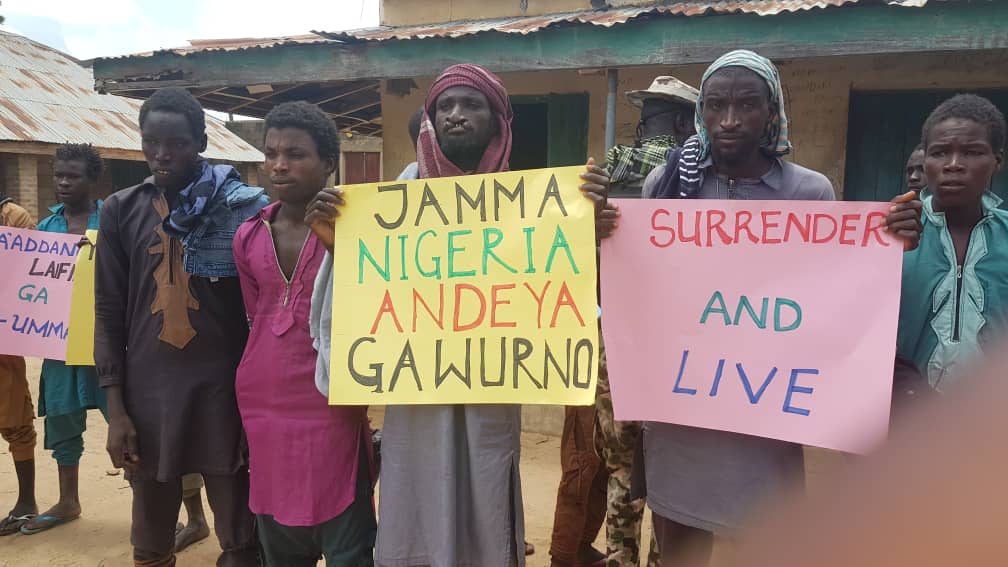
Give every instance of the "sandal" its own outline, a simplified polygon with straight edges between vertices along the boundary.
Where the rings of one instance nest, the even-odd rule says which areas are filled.
[[[44,514],[25,521],[20,527],[20,533],[24,535],[31,535],[43,532],[62,524],[77,520],[80,516],[65,518]],[[37,524],[32,528],[27,527],[29,522]]]
[[[7,517],[0,521],[0,536],[5,536],[14,534],[19,532],[21,527],[29,521],[35,518],[36,514],[27,514],[19,516],[15,516],[10,513]]]

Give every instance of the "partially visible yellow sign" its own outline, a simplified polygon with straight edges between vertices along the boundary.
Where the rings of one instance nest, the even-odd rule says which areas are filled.
[[[92,366],[95,364],[93,355],[95,324],[95,297],[94,293],[95,279],[95,246],[98,234],[98,230],[86,230],[86,237],[90,244],[82,246],[76,258],[67,343],[66,365]]]
[[[340,405],[383,404],[460,404],[501,403],[587,405],[594,402],[598,357],[596,262],[593,205],[579,190],[582,166],[447,178],[345,186],[346,203],[336,224],[334,265],[330,403]]]

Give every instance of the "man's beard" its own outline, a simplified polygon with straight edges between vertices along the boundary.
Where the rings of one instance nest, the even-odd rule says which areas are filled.
[[[758,148],[738,148],[727,151],[721,150],[715,145],[710,149],[715,162],[727,166],[736,166],[745,163],[754,153],[758,153]]]
[[[739,164],[741,161],[741,155],[737,152],[724,152],[714,147],[711,152],[715,163],[720,163],[725,165],[732,166]]]
[[[481,145],[475,144],[470,140],[465,140],[453,138],[446,138],[440,144],[441,150],[448,159],[457,165],[464,164],[478,164],[482,157],[486,149],[486,145]]]

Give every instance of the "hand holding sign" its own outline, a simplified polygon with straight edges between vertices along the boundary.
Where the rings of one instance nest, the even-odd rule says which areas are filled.
[[[915,250],[919,242],[923,226],[921,222],[922,203],[916,191],[910,191],[894,198],[890,203],[889,213],[883,224],[888,231],[903,240],[905,251]]]
[[[340,215],[339,207],[345,205],[343,189],[337,188],[325,188],[313,198],[306,209],[305,224],[312,230],[328,251],[332,254],[334,241],[336,218]]]

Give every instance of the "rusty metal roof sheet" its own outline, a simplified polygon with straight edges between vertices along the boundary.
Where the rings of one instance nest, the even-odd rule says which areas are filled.
[[[856,4],[885,4],[912,7],[923,7],[929,0],[705,0],[701,1],[683,1],[660,5],[639,6],[499,19],[471,21],[460,21],[410,26],[371,28],[330,33],[319,31],[314,33],[329,39],[346,42],[363,42],[436,38],[455,38],[493,31],[503,33],[527,35],[551,26],[563,24],[577,24],[609,27],[648,15],[693,16],[746,13],[763,16]]]
[[[89,143],[99,148],[140,152],[140,137],[136,122],[141,102],[119,96],[98,94],[91,89],[94,82],[92,72],[68,55],[15,34],[0,31],[0,140],[53,143]],[[221,121],[207,116],[208,149],[204,154],[207,158],[235,162],[262,162],[261,152],[228,130]]]
[[[456,21],[422,25],[390,27],[384,26],[336,32],[314,31],[309,34],[260,38],[207,39],[188,41],[191,45],[109,58],[120,59],[151,56],[160,53],[171,53],[184,56],[196,53],[253,49],[265,49],[283,46],[308,44],[377,42],[391,40],[412,40],[432,38],[455,38],[493,31],[503,33],[527,35],[555,25],[576,24],[609,27],[650,15],[693,16],[746,13],[763,16],[856,4],[885,4],[909,7],[923,7],[930,0],[705,0],[701,1],[680,1],[669,4],[613,8],[532,16],[466,21]]]
[[[291,45],[297,45],[323,43],[333,43],[334,41],[316,33],[299,35],[256,38],[188,39],[190,45],[159,50],[99,59],[122,59],[136,57],[147,57],[160,53],[172,53],[183,55],[198,52],[238,51],[248,49],[260,49]]]

